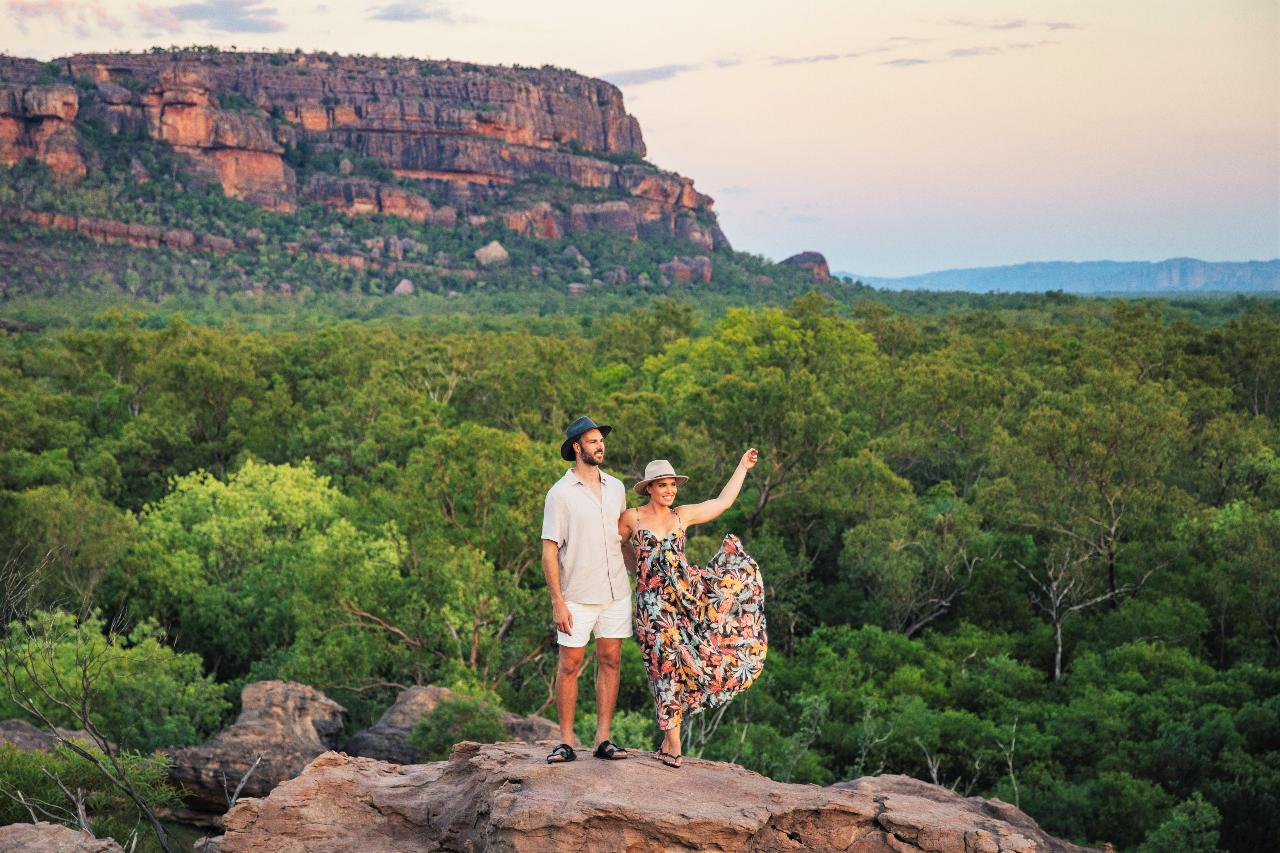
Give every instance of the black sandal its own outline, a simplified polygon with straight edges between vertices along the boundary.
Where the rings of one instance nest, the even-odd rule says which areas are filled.
[[[677,768],[681,768],[683,755],[674,755],[659,748],[655,754],[659,761],[668,767]]]
[[[573,748],[564,742],[555,747],[547,757],[547,763],[567,763],[576,760],[576,754]]]
[[[622,760],[630,757],[629,753],[626,748],[619,747],[610,740],[606,739],[597,746],[593,754],[595,758],[609,760]]]

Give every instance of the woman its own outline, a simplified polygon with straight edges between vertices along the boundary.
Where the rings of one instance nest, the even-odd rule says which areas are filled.
[[[665,740],[656,755],[666,765],[680,768],[682,761],[680,729],[684,716],[723,704],[750,685],[760,674],[767,649],[762,586],[758,566],[743,550],[740,541],[732,534],[726,535],[719,551],[702,568],[689,564],[684,554],[687,528],[716,519],[734,503],[749,469],[755,466],[759,455],[753,447],[744,454],[734,473],[717,498],[700,503],[676,506],[677,491],[689,478],[677,474],[667,460],[655,460],[646,465],[645,476],[633,489],[649,499],[643,506],[626,510],[619,521],[619,533],[635,548],[637,573],[635,632],[640,643]]]

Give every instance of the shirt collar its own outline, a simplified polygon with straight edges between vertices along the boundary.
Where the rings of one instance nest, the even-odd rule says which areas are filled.
[[[575,476],[573,467],[566,471],[565,479],[569,480],[573,483],[586,486],[586,484]],[[601,484],[602,486],[608,482],[611,478],[602,468],[597,468],[601,478]]]

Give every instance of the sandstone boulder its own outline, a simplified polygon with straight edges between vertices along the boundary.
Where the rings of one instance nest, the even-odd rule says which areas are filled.
[[[665,279],[676,284],[682,284],[687,283],[693,278],[693,271],[691,267],[676,257],[671,261],[659,265],[659,269]]]
[[[830,278],[830,272],[828,264],[824,256],[816,251],[805,251],[782,260],[781,265],[797,266],[808,271],[817,282],[827,282]]]
[[[710,283],[712,279],[713,269],[713,264],[711,259],[706,256],[698,256],[688,261],[688,265],[690,269],[693,280],[705,284]]]
[[[396,286],[393,291],[393,295],[412,295],[415,291],[415,287],[412,281],[408,279],[402,279]]]
[[[511,743],[486,745],[464,742],[442,763],[402,766],[330,752],[319,757],[298,777],[278,786],[268,798],[243,800],[225,816],[224,853],[289,853],[307,850],[361,850],[367,853],[454,850],[523,851],[672,851],[676,850],[905,852],[921,849],[938,853],[1074,853],[1083,849],[1047,836],[1026,816],[1004,803],[963,797],[932,785],[922,792],[901,777],[868,778],[829,788],[779,783],[733,765],[689,759],[679,771],[668,768],[646,753],[618,763],[585,759],[560,767],[545,764],[543,748]]]
[[[914,843],[924,849],[944,851],[987,851],[994,853],[1007,850],[1064,851],[1081,849],[1047,836],[1031,818],[1014,806],[998,799],[966,798],[947,788],[902,775],[886,775],[843,782],[831,787],[873,797],[883,808],[877,818],[879,824],[899,839]]]
[[[20,719],[12,719],[0,723],[0,743],[10,743],[19,749],[25,751],[42,750],[46,751],[54,748],[61,741],[54,734]],[[87,745],[93,745],[93,740],[85,730],[71,730],[58,728],[58,732],[62,737]]]
[[[235,723],[204,745],[168,751],[172,761],[170,780],[188,790],[187,805],[196,810],[220,812],[226,809],[227,792],[232,790],[258,757],[263,757],[244,787],[243,796],[263,796],[279,783],[296,775],[314,758],[332,747],[332,741],[342,728],[343,708],[319,691],[301,684],[273,680],[247,684],[241,692],[242,709]]]
[[[19,823],[0,827],[0,853],[123,853],[121,846],[112,839],[98,839],[88,833],[57,824],[45,822],[31,823]]]
[[[580,268],[585,268],[590,269],[590,264],[588,260],[575,245],[570,245],[565,248],[561,254],[562,257]]]
[[[510,256],[506,249],[496,240],[494,240],[474,252],[475,259],[483,266],[486,267],[503,264],[507,263]]]
[[[440,702],[452,698],[455,694],[447,688],[435,686],[415,686],[402,691],[395,702],[371,728],[353,735],[344,748],[349,755],[367,757],[407,765],[422,760],[422,756],[408,744],[409,734],[421,719],[432,712]],[[558,737],[558,725],[541,717],[524,717],[507,711],[502,718],[502,725],[512,739],[532,744]]]

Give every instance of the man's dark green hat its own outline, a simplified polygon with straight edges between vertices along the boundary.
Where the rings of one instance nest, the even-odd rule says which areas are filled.
[[[590,417],[582,416],[571,423],[566,429],[566,437],[561,447],[561,457],[567,461],[575,461],[576,456],[572,448],[572,443],[585,433],[593,429],[599,429],[603,436],[607,436],[612,430],[611,426],[596,424]]]

